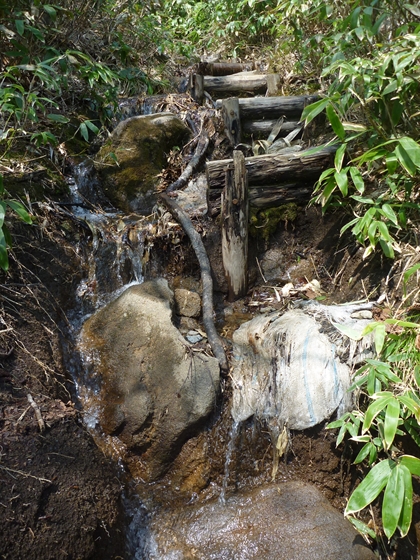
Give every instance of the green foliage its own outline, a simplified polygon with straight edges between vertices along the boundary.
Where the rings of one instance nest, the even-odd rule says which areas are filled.
[[[0,268],[7,272],[9,267],[8,250],[12,245],[11,235],[5,221],[6,214],[9,209],[13,211],[19,219],[26,223],[30,224],[32,223],[32,219],[22,203],[16,200],[9,198],[8,193],[4,190],[3,177],[0,173]]]
[[[338,420],[329,424],[328,428],[339,428],[337,439],[337,447],[348,433],[352,440],[363,444],[354,461],[355,464],[366,462],[372,468],[353,492],[349,499],[345,513],[350,516],[367,507],[383,492],[382,511],[382,521],[385,534],[390,539],[397,529],[402,537],[407,534],[411,524],[413,502],[412,475],[420,475],[420,459],[402,454],[394,443],[396,436],[410,435],[420,447],[420,353],[417,342],[420,324],[416,322],[389,319],[384,322],[373,322],[367,326],[362,334],[354,338],[373,335],[378,359],[368,359],[355,375],[355,380],[351,390],[359,389],[359,402],[366,404],[355,411],[345,414]],[[387,326],[397,332],[386,333]]]
[[[334,167],[325,171],[316,185],[313,202],[320,203],[325,211],[329,206],[341,206],[353,210],[354,218],[342,229],[342,233],[350,228],[359,243],[365,247],[364,258],[380,248],[386,257],[393,258],[399,249],[398,240],[412,225],[420,207],[418,202],[420,161],[419,128],[420,102],[418,84],[420,45],[420,28],[413,19],[413,8],[406,4],[403,10],[398,10],[386,2],[374,2],[364,8],[357,3],[344,5],[341,16],[331,7],[321,14],[319,5],[315,15],[326,25],[322,43],[330,48],[323,50],[317,62],[323,66],[322,75],[330,84],[329,90],[324,98],[305,108],[302,118],[308,123],[324,110],[333,135],[332,141],[340,144],[335,158]]]
[[[0,143],[6,153],[16,139],[28,139],[38,147],[49,144],[52,148],[68,136],[62,125],[69,124],[71,114],[88,114],[89,119],[82,118],[77,132],[87,141],[90,133],[98,134],[116,113],[119,94],[136,94],[146,90],[150,93],[160,84],[159,80],[148,78],[147,73],[139,68],[143,65],[151,66],[158,55],[159,41],[164,39],[158,29],[158,16],[154,15],[150,6],[129,2],[120,4],[109,0],[98,2],[83,2],[79,0],[66,0],[58,5],[26,0],[14,0],[6,3],[0,0],[0,48],[2,55],[0,70]]]
[[[277,2],[273,0],[268,1],[256,0],[240,0],[235,2],[230,0],[189,1],[179,0],[169,0],[162,3],[162,22],[173,38],[172,43],[172,49],[188,56],[196,55],[203,51],[213,50],[220,52],[221,47],[231,54],[236,55],[256,44],[261,45],[272,39],[276,31],[277,18],[276,11]]]

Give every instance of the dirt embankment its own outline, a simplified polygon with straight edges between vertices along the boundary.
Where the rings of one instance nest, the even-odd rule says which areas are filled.
[[[0,307],[0,501],[1,520],[0,558],[17,560],[60,559],[108,559],[124,557],[123,515],[120,485],[116,465],[99,451],[82,423],[67,370],[63,365],[61,341],[69,333],[65,313],[70,306],[78,279],[80,266],[74,249],[68,241],[64,221],[53,220],[51,214],[42,226],[16,226],[13,232],[16,248],[10,274],[1,278]],[[38,422],[36,407],[45,425],[42,431]],[[78,235],[77,228],[72,228],[71,235]],[[28,400],[28,394],[32,397],[34,406]]]

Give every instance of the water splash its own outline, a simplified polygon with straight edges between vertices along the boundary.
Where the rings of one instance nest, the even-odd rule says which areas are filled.
[[[232,455],[236,445],[237,437],[239,432],[240,422],[233,421],[231,428],[229,432],[229,440],[227,449],[225,462],[224,469],[224,476],[223,480],[221,493],[219,497],[219,502],[224,505],[226,504],[226,494],[228,486],[230,473],[230,464],[232,459]]]

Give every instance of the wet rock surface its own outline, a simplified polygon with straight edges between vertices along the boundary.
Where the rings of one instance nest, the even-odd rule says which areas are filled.
[[[225,504],[215,501],[196,507],[186,507],[181,510],[158,516],[152,523],[152,529],[157,528],[148,557],[152,560],[230,560],[234,559],[249,560],[271,560],[275,559],[300,560],[372,560],[377,558],[353,527],[332,507],[315,486],[300,482],[287,482],[280,484],[274,484],[230,497]]]
[[[110,436],[116,436],[142,463],[141,476],[147,480],[154,480],[165,472],[187,438],[193,435],[213,409],[219,386],[219,368],[217,360],[200,352],[193,352],[189,344],[172,322],[173,293],[169,288],[166,280],[158,279],[129,287],[122,295],[91,317],[83,326],[81,346],[89,361],[89,376],[98,380],[100,397],[98,421],[103,431]]]

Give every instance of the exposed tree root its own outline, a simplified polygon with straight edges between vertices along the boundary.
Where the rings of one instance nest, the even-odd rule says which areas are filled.
[[[221,370],[226,372],[228,369],[227,359],[222,342],[216,330],[213,317],[213,284],[209,259],[201,238],[201,237],[195,229],[190,219],[175,201],[162,192],[161,198],[173,216],[179,221],[190,240],[198,260],[200,266],[203,291],[202,303],[203,309],[203,322],[210,345],[214,355],[219,362]]]
[[[207,150],[209,143],[209,138],[207,132],[203,130],[199,139],[194,155],[190,161],[186,168],[177,180],[170,185],[166,190],[166,192],[172,192],[181,188],[186,185],[188,181],[200,163]]]

